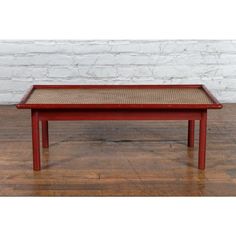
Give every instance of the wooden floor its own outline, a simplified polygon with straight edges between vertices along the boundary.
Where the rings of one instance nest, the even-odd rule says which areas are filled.
[[[236,196],[236,104],[226,104],[222,110],[209,110],[207,153],[207,167],[205,171],[197,170],[198,142],[198,121],[195,136],[195,149],[187,148],[187,122],[180,122],[126,121],[120,122],[108,121],[49,122],[50,146],[49,150],[42,150],[42,169],[39,173],[32,170],[31,127],[30,114],[29,110],[18,110],[12,106],[0,106],[0,195],[9,196],[142,196]]]

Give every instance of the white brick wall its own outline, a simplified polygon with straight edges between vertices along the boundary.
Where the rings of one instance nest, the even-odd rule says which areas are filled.
[[[147,41],[132,41],[124,40],[120,41],[103,40],[101,41],[0,41],[0,104],[10,104],[18,102],[27,88],[33,84],[168,84],[191,83],[202,83],[208,86],[220,101],[225,102],[236,102],[236,41],[228,40],[215,41],[203,40],[199,41],[195,40]]]

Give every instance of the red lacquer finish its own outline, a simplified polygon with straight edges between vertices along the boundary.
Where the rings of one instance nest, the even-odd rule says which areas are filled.
[[[33,157],[33,170],[40,170],[40,144],[39,121],[42,121],[42,144],[43,148],[48,148],[49,144],[48,131],[48,121],[51,120],[102,120],[188,120],[188,147],[194,147],[194,136],[195,120],[200,120],[199,139],[199,152],[198,169],[205,170],[206,148],[206,136],[207,130],[206,126],[207,122],[207,109],[218,109],[223,107],[204,85],[35,85],[26,93],[21,102],[17,104],[17,108],[30,109],[32,110],[32,135]],[[97,88],[104,88],[108,89],[119,88],[131,88],[135,89],[150,88],[154,89],[177,88],[202,88],[212,102],[212,104],[26,104],[27,100],[32,93],[34,89],[43,89],[45,88],[51,88],[55,89],[60,88],[67,89],[84,88],[88,89]]]
[[[48,120],[42,120],[42,143],[43,148],[48,148],[49,146],[48,130]]]
[[[206,144],[207,126],[207,110],[205,110],[201,112],[200,126],[199,131],[199,152],[198,167],[199,169],[204,170],[205,168],[206,150]]]
[[[40,158],[40,141],[39,124],[39,112],[34,110],[33,109],[31,113],[32,123],[32,138],[33,156],[33,169],[36,170],[36,171],[41,169]]]
[[[188,147],[194,147],[194,134],[195,124],[195,120],[189,120],[188,123]]]
[[[59,120],[63,121],[68,120],[190,120],[188,119],[200,120],[201,114],[196,110],[186,110],[188,111],[180,110],[135,110],[96,110],[70,110],[39,110],[39,116],[40,120]]]
[[[218,109],[223,107],[214,96],[207,90],[205,86],[201,85],[34,85],[31,89],[21,101],[17,106],[17,108],[26,109],[130,109],[187,109]],[[27,99],[33,91],[35,89],[77,89],[81,88],[86,89],[100,88],[113,89],[121,88],[138,89],[154,89],[183,88],[199,88],[203,90],[212,101],[212,104],[49,104],[51,103],[45,104],[26,104]]]

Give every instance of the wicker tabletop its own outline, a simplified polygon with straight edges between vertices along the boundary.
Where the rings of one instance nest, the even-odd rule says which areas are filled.
[[[90,89],[82,88],[69,89],[59,88],[56,89],[52,88],[47,88],[43,89],[35,89],[28,99],[27,98],[26,104],[212,104],[212,101],[201,88],[167,88],[163,89],[159,88],[148,88],[140,89],[120,88],[114,89],[100,88],[94,88]]]

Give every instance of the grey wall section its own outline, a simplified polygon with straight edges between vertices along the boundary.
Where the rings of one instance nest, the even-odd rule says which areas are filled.
[[[236,102],[236,40],[200,40],[182,40],[140,41],[118,40],[86,41],[22,41],[0,41],[0,104],[13,104],[18,102],[27,88],[33,84],[167,84],[200,83],[205,84],[221,102]]]

